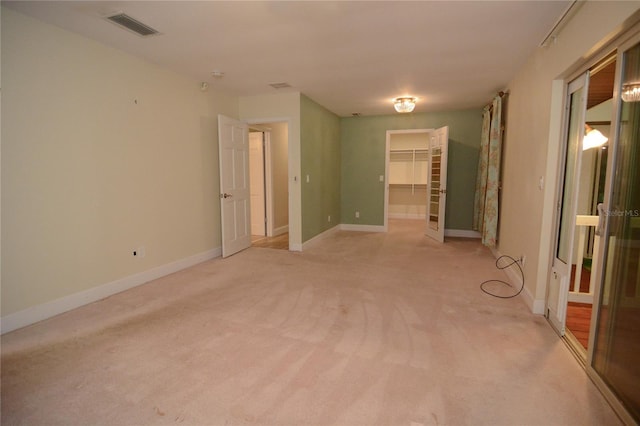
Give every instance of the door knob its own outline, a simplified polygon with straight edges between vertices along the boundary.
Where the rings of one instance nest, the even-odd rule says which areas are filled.
[[[220,198],[226,198],[224,199],[232,197],[232,194],[224,193],[220,195]]]

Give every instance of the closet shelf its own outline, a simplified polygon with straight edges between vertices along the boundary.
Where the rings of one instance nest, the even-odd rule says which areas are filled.
[[[399,188],[404,187],[410,187],[413,195],[416,188],[421,189],[426,188],[429,149],[425,148],[390,148],[389,152],[390,170],[390,186]]]
[[[398,187],[417,188],[426,188],[428,184],[424,183],[394,183],[392,182],[388,184],[391,186]]]

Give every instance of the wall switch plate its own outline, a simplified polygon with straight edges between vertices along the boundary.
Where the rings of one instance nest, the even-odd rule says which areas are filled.
[[[357,211],[355,213],[355,218],[359,218],[360,217],[360,213],[361,212]]]
[[[329,214],[328,218],[328,222],[331,222],[331,217]]]
[[[309,183],[310,181],[310,176],[308,175],[306,175],[306,183]]]
[[[382,182],[384,182],[384,175],[380,175],[379,177],[379,181]]]

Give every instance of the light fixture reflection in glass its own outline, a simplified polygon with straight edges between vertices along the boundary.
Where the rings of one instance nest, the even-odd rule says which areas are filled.
[[[413,111],[415,107],[416,99],[415,97],[401,97],[394,99],[394,107],[397,112],[402,113],[408,113]]]
[[[599,130],[591,128],[589,125],[585,125],[586,134],[583,139],[583,151],[589,149],[603,146],[609,139],[603,135]]]
[[[640,83],[635,83],[631,84],[623,84],[622,88],[622,92],[621,96],[623,101],[628,102],[635,102],[640,101]]]

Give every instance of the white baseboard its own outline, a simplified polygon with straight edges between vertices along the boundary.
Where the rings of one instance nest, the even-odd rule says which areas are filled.
[[[387,231],[384,226],[372,225],[345,224],[339,225],[340,230],[347,231],[373,232],[385,232]]]
[[[450,237],[471,238],[475,238],[480,239],[482,236],[478,231],[468,230],[449,229],[445,229],[445,234],[444,232],[445,237]]]
[[[520,294],[525,303],[534,314],[544,315],[546,305],[545,300],[535,299],[529,290],[525,286]],[[515,268],[507,268],[503,269],[512,285],[518,289],[522,286],[522,278],[516,270]],[[496,259],[503,255],[499,251],[494,248],[489,248]]]
[[[142,272],[132,275],[86,290],[4,316],[0,320],[0,329],[2,334],[24,327],[99,300],[162,277],[211,259],[221,256],[221,248],[219,247]]]
[[[579,293],[571,291],[570,291],[568,295],[568,300],[569,302],[573,302],[593,305],[594,297],[595,296],[591,293]]]
[[[273,229],[273,237],[278,236],[283,234],[289,232],[289,226],[287,225]]]
[[[319,241],[320,241],[326,238],[334,233],[340,229],[340,225],[337,225],[319,234],[304,242],[301,246],[301,251],[308,248]]]
[[[537,300],[533,298],[533,296],[525,286],[521,294],[525,302],[531,311],[535,314],[544,315],[545,311],[546,304],[544,300]]]

